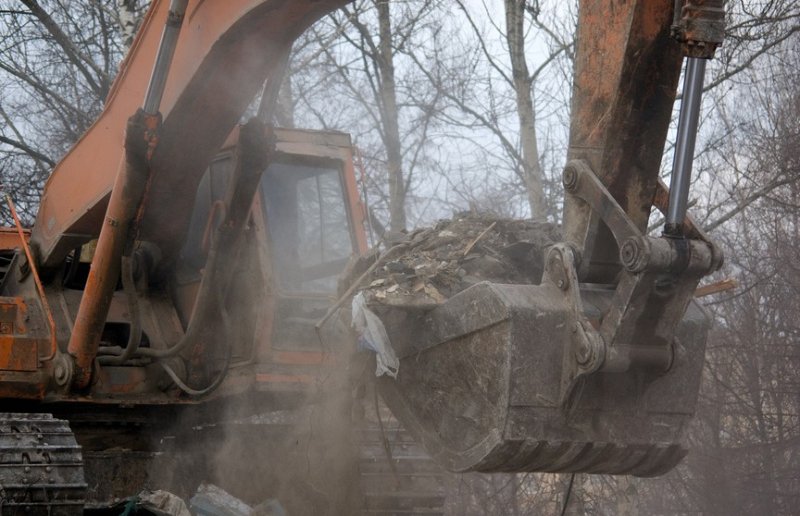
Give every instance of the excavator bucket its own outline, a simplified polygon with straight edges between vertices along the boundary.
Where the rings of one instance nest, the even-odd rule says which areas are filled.
[[[644,369],[625,373],[599,372],[585,376],[565,404],[562,398],[564,364],[571,359],[569,342],[578,329],[569,323],[573,310],[556,285],[511,285],[483,282],[468,288],[432,310],[373,307],[383,322],[400,363],[397,378],[381,377],[378,386],[389,407],[435,459],[453,471],[510,472],[576,472],[657,476],[671,470],[687,452],[679,441],[693,413],[699,387],[709,319],[694,301],[676,327],[673,361],[665,373]],[[611,307],[613,290],[588,286],[580,288],[585,318],[595,322]]]
[[[671,470],[687,454],[681,440],[693,414],[700,386],[709,318],[693,298],[700,277],[720,267],[721,254],[693,225],[690,240],[644,237],[631,225],[591,170],[579,163],[571,163],[565,173],[565,189],[600,213],[621,245],[619,271],[616,284],[590,284],[578,281],[579,254],[569,243],[561,243],[558,228],[535,222],[467,217],[440,222],[436,227],[418,232],[377,259],[352,306],[356,323],[363,305],[386,331],[362,331],[362,342],[378,352],[378,374],[383,364],[397,365],[378,379],[379,389],[392,412],[439,463],[454,471],[509,472],[575,472],[656,476]]]

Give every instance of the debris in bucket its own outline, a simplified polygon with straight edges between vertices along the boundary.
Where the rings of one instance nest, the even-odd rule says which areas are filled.
[[[472,215],[441,221],[431,228],[416,231],[408,235],[408,239],[389,250],[380,257],[381,262],[363,282],[362,290],[368,303],[411,308],[428,309],[440,304],[450,297],[474,284],[484,281],[519,284],[537,284],[541,281],[544,249],[560,240],[558,227],[552,224],[531,221],[481,217]]]

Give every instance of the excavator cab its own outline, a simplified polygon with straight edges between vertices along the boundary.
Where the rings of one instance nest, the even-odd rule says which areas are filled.
[[[250,216],[251,242],[242,248],[242,259],[237,263],[230,290],[238,295],[228,295],[228,302],[240,304],[229,308],[230,313],[240,314],[239,337],[232,338],[234,359],[241,362],[255,361],[256,389],[261,392],[302,395],[318,376],[326,355],[314,330],[315,323],[326,313],[336,295],[338,277],[351,257],[366,251],[362,206],[359,201],[353,172],[352,147],[349,136],[343,133],[274,128],[276,153],[262,174]],[[235,151],[238,134],[236,130],[209,166],[199,185],[186,239],[175,272],[177,308],[183,324],[187,325],[208,257],[210,235],[222,222],[225,193],[235,164]]]
[[[333,349],[322,344],[315,330],[315,324],[328,310],[336,299],[339,276],[352,256],[365,253],[367,249],[363,206],[360,202],[353,169],[352,146],[349,135],[343,133],[276,129],[278,155],[262,176],[257,202],[266,233],[266,246],[269,250],[272,274],[272,326],[269,336],[268,351],[261,361],[256,375],[257,389],[262,392],[281,393],[303,393],[320,378],[320,368],[332,366],[331,355],[344,353],[343,349]]]

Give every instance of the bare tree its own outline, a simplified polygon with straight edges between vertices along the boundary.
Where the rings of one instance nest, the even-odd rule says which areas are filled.
[[[536,115],[533,102],[532,90],[534,78],[529,71],[525,54],[525,26],[526,0],[504,0],[506,20],[506,38],[511,66],[511,78],[516,96],[517,111],[519,119],[519,131],[522,149],[521,162],[522,173],[527,189],[532,218],[543,221],[546,217],[542,173],[540,165],[536,131]]]
[[[436,30],[438,3],[430,0],[404,3],[377,0],[355,2],[315,26],[295,54],[292,67],[296,115],[306,123],[347,130],[352,133],[372,174],[372,198],[385,207],[389,229],[402,232],[407,226],[407,198],[431,143],[429,136],[433,112],[438,101],[435,93],[424,87],[403,63],[398,63],[398,57]],[[308,38],[316,43],[316,47],[309,48]],[[377,179],[375,171],[380,171],[381,181]]]
[[[456,2],[467,41],[458,41],[469,49],[456,58],[444,51],[440,52],[437,68],[431,68],[422,63],[416,63],[448,103],[437,115],[445,124],[462,129],[455,138],[464,138],[478,145],[484,154],[483,158],[497,169],[507,168],[514,172],[519,181],[515,188],[505,188],[506,194],[521,188],[532,217],[539,219],[557,218],[557,203],[547,201],[545,187],[548,183],[542,164],[544,156],[540,149],[537,125],[553,113],[565,113],[568,109],[569,96],[560,94],[568,90],[562,86],[569,81],[569,74],[560,68],[571,69],[573,18],[570,10],[556,9],[546,15],[536,6],[520,0],[507,0],[502,3],[506,24],[504,28],[487,21],[489,27],[478,20],[491,20],[494,6],[485,2],[478,7],[460,1]],[[545,48],[545,55],[531,72],[526,54],[532,47],[534,37],[538,38],[539,49]],[[539,95],[548,95],[547,101],[538,107],[535,102],[537,83],[540,88]],[[563,116],[555,122],[564,130],[567,126],[569,117]]]
[[[100,111],[115,75],[118,63],[126,50],[126,31],[130,34],[144,10],[145,1],[127,0],[118,4],[111,0],[64,3],[53,1],[21,0],[21,2],[0,2],[0,86],[3,90],[0,105],[0,184],[15,200],[26,223],[32,222],[44,181],[55,163],[91,124]]]
[[[715,169],[714,179],[698,181],[707,199],[699,199],[695,210],[725,250],[727,265],[722,274],[735,276],[741,285],[735,292],[718,295],[706,304],[717,324],[707,348],[705,376],[696,422],[689,436],[692,450],[686,463],[663,479],[636,482],[641,505],[651,512],[679,514],[698,510],[704,514],[793,514],[800,499],[800,399],[800,328],[797,323],[800,280],[796,242],[800,234],[800,190],[800,88],[798,36],[794,33],[747,69],[736,74],[736,82],[726,86],[724,97],[712,91],[718,126],[708,125],[710,142],[701,154],[702,169]]]

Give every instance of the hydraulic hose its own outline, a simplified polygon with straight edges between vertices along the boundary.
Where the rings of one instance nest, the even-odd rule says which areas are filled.
[[[123,289],[127,299],[130,318],[130,329],[129,336],[126,347],[121,352],[118,356],[106,356],[98,357],[99,362],[103,365],[121,365],[125,363],[134,356],[139,348],[142,336],[141,316],[138,301],[138,296],[133,275],[133,260],[131,256],[126,255],[121,258],[121,277]]]
[[[165,349],[140,348],[136,355],[157,358],[168,358],[181,352],[193,343],[198,342],[205,326],[214,316],[214,309],[224,304],[224,295],[230,283],[233,273],[230,264],[235,263],[237,253],[239,252],[255,194],[263,171],[267,166],[274,144],[264,125],[255,118],[240,128],[237,155],[237,164],[230,179],[225,199],[225,218],[212,235],[206,266],[206,272],[202,278],[196,302],[185,333],[177,343]]]
[[[180,378],[168,364],[159,360],[159,364],[180,390],[189,395],[194,396],[201,396],[209,394],[218,388],[222,383],[226,377],[232,360],[232,347],[226,340],[223,366],[215,378],[207,387],[200,389],[195,389],[189,386],[184,382]],[[229,316],[222,300],[224,296],[220,295],[216,297],[219,301],[218,307],[222,316],[224,331],[224,335],[229,335],[231,326]]]
[[[185,333],[177,343],[165,349],[141,348],[136,351],[136,355],[154,358],[167,358],[177,355],[199,340],[205,323],[210,319],[214,309],[222,305],[221,292],[223,288],[218,290],[214,288],[220,278],[219,270],[220,242],[219,233],[212,238],[207,264],[207,273],[203,276],[194,308],[190,317],[189,323]],[[218,283],[228,283],[220,281]]]

